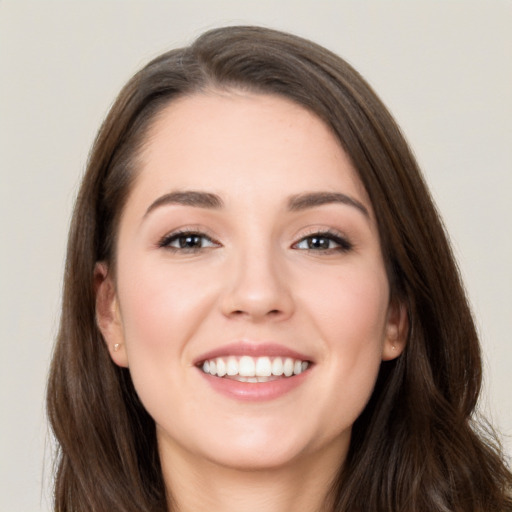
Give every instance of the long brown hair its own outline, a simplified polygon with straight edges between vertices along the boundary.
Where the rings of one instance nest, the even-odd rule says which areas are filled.
[[[121,92],[98,133],[76,203],[69,238],[60,329],[52,363],[48,389],[48,413],[59,447],[56,463],[55,508],[59,511],[161,512],[171,507],[160,469],[154,422],[143,408],[132,385],[129,370],[113,365],[95,321],[94,267],[99,260],[115,269],[115,243],[118,221],[137,170],[137,158],[149,128],[162,108],[177,97],[211,89],[238,89],[282,95],[313,111],[332,129],[354,165],[368,193],[376,215],[393,298],[402,301],[408,309],[410,329],[406,350],[397,360],[383,363],[372,398],[355,424],[349,454],[330,493],[334,512],[385,512],[512,511],[512,480],[491,430],[482,428],[473,417],[481,383],[480,349],[470,309],[446,235],[420,171],[396,123],[367,83],[342,59],[312,42],[284,33],[256,27],[228,27],[207,32],[188,47],[162,54],[137,73]]]

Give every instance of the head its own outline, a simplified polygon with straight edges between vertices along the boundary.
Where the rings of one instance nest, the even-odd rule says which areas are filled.
[[[94,145],[76,205],[69,240],[61,327],[49,389],[49,410],[57,437],[62,438],[64,451],[89,450],[85,426],[95,417],[97,446],[89,451],[102,476],[116,471],[125,475],[125,494],[132,503],[149,503],[164,500],[154,423],[139,400],[128,369],[114,364],[96,320],[96,292],[108,273],[115,283],[121,218],[140,173],[142,157],[151,132],[170,105],[198,95],[239,93],[277,96],[304,109],[320,120],[345,153],[372,208],[389,291],[389,303],[406,319],[400,323],[401,356],[382,362],[370,401],[354,425],[347,461],[340,469],[340,479],[346,487],[371,466],[381,483],[399,466],[399,454],[408,444],[419,468],[423,457],[417,440],[429,435],[434,417],[444,409],[455,412],[460,421],[466,420],[474,407],[480,384],[480,359],[473,324],[443,227],[411,152],[392,117],[365,81],[343,60],[315,44],[290,35],[253,27],[235,27],[209,31],[187,48],[171,51],[152,61],[126,84],[101,128]],[[73,470],[78,474],[90,473],[90,461],[78,456]],[[66,429],[78,432],[79,446],[66,445]],[[140,492],[128,484],[139,481]],[[342,495],[341,485],[334,491]]]

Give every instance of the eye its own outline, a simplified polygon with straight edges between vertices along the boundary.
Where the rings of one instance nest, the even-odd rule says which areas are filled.
[[[182,232],[172,233],[164,237],[159,243],[159,247],[166,248],[174,251],[193,252],[212,247],[219,247],[218,243],[214,241],[204,233],[188,231],[184,231]]]
[[[352,244],[340,235],[328,232],[319,232],[307,236],[303,238],[292,247],[296,249],[321,252],[330,252],[337,251],[346,252],[352,249]]]

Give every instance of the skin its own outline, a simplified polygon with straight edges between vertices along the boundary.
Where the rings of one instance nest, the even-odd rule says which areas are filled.
[[[151,128],[141,159],[141,168],[120,220],[115,278],[103,262],[96,267],[98,322],[115,363],[130,368],[135,388],[156,425],[164,479],[180,510],[256,511],[321,510],[331,482],[346,457],[353,423],[371,396],[381,361],[397,357],[405,347],[405,309],[389,302],[390,291],[371,203],[345,152],[324,123],[302,107],[280,97],[230,91],[213,91],[181,98],[168,105]],[[220,346],[239,341],[276,343],[304,354],[313,362],[300,385],[272,400],[242,401],[216,392],[194,364],[198,357]],[[342,193],[364,207],[335,202],[290,211],[289,197],[312,192]],[[176,191],[200,191],[218,195],[223,205],[217,208],[163,202],[160,197]],[[178,230],[205,234],[196,249],[179,249],[179,238],[168,237]],[[313,234],[324,233],[319,247],[308,248]]]

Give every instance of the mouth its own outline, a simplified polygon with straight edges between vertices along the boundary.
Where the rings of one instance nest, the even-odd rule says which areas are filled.
[[[260,383],[269,382],[298,375],[306,371],[312,362],[307,360],[289,357],[279,357],[265,356],[255,357],[248,355],[236,356],[210,358],[200,362],[197,366],[204,373],[216,377],[233,380],[240,382],[255,383]]]
[[[231,399],[250,401],[263,401],[275,399],[286,395],[302,385],[311,373],[315,362],[306,355],[290,349],[285,346],[271,343],[254,343],[242,341],[220,347],[204,354],[194,361],[194,365],[207,384],[214,390]]]

